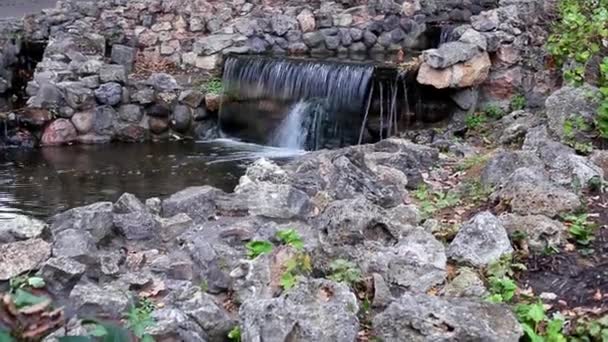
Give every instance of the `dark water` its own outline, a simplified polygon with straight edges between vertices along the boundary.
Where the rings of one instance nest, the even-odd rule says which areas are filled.
[[[66,209],[104,200],[115,201],[123,192],[132,192],[141,199],[157,196],[166,196],[189,186],[202,185],[211,185],[231,192],[248,164],[260,157],[283,160],[301,152],[267,147],[225,140],[204,143],[188,142],[176,142],[137,144],[112,144],[96,146],[81,145],[64,147],[50,147],[33,150],[0,150],[0,219],[19,213],[45,218]]]

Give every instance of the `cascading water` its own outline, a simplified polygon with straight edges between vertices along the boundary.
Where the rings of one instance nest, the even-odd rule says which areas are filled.
[[[225,63],[223,81],[225,96],[220,113],[220,124],[222,129],[251,141],[271,144],[283,147],[305,149],[316,149],[357,143],[360,126],[374,69],[371,64],[320,62],[307,60],[279,59],[250,57],[229,57]]]

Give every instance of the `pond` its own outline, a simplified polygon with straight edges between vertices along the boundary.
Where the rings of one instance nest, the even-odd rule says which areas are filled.
[[[237,142],[226,138],[207,142],[181,141],[177,142],[125,144],[115,143],[95,146],[81,145],[45,148],[30,150],[10,149],[0,150],[0,219],[10,217],[17,213],[29,215],[44,219],[63,210],[100,201],[115,201],[123,192],[130,192],[142,199],[166,196],[190,186],[211,185],[228,192],[233,190],[248,164],[261,157],[284,161],[304,152]]]

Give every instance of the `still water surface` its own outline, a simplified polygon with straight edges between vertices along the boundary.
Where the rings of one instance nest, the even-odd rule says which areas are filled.
[[[0,149],[0,220],[18,213],[35,216],[43,219],[63,210],[104,200],[114,201],[124,192],[133,193],[141,199],[166,196],[189,186],[202,185],[211,185],[231,192],[249,163],[261,157],[284,161],[303,152],[269,147],[221,139],[203,143],[191,142],[144,143],[140,144],[79,145],[64,147],[49,147],[32,150]]]

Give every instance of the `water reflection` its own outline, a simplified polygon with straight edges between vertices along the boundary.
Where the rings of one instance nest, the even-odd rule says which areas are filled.
[[[23,213],[44,218],[65,209],[103,200],[115,200],[124,192],[132,192],[142,199],[155,196],[165,196],[192,185],[212,185],[227,191],[231,191],[249,163],[260,157],[267,157],[281,161],[303,152],[273,148],[252,144],[240,143],[229,140],[217,140],[205,143],[181,142],[138,144],[113,144],[97,146],[82,145],[31,150],[0,150],[0,219],[16,213]]]

